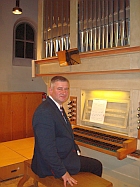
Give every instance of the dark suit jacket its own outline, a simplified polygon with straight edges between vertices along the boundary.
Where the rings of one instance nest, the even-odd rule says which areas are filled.
[[[33,117],[33,126],[35,138],[35,142],[34,153],[32,161],[31,167],[34,173],[35,173],[40,177],[44,177],[48,176],[53,175],[57,178],[58,178],[62,177],[65,173],[67,171],[71,174],[75,174],[79,172],[80,168],[80,160],[78,155],[77,154],[78,146],[75,144],[72,129],[68,119],[67,120],[67,124],[65,121],[60,111],[54,102],[48,97],[47,97],[46,101],[42,102],[36,110]]]

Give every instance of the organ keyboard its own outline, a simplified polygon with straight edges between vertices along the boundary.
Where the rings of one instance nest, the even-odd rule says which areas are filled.
[[[120,161],[121,160],[127,157],[127,155],[135,151],[137,146],[137,139],[123,135],[117,134],[118,133],[109,132],[99,129],[100,130],[84,126],[75,125],[74,127],[73,125],[73,130],[74,134],[75,142],[79,145],[107,154],[117,157]]]

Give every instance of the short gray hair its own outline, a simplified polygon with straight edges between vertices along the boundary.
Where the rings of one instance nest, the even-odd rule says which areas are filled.
[[[58,81],[64,82],[68,82],[69,84],[69,80],[66,78],[62,76],[54,76],[51,80],[50,84],[53,84]]]

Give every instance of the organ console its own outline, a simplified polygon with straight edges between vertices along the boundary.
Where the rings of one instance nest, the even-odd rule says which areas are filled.
[[[127,157],[127,155],[135,151],[137,146],[137,142],[136,138],[133,138],[126,136],[101,130],[88,128],[89,127],[79,126],[74,126],[73,129],[75,139],[76,143],[82,146],[107,154],[114,156],[115,156],[120,160],[121,160]]]
[[[129,104],[129,92],[109,91],[86,91],[82,91],[81,96],[81,123],[79,126],[77,123],[77,97],[70,97],[70,100],[68,104],[68,114],[70,121],[72,125],[74,136],[76,143],[82,146],[110,155],[117,157],[117,159],[121,160],[125,158],[130,154],[135,152],[137,148],[137,138],[129,136],[128,132],[129,126],[128,122]],[[97,108],[93,111],[92,110],[93,106],[93,102],[97,97],[98,94],[98,100],[96,101],[101,101],[101,104],[105,106],[105,112],[103,115],[103,122],[96,122],[91,119],[92,112],[95,112],[99,109]],[[100,109],[95,117],[100,117],[101,113]],[[101,107],[101,110],[103,106],[95,106],[93,107]],[[105,99],[106,101],[106,106],[104,103]]]

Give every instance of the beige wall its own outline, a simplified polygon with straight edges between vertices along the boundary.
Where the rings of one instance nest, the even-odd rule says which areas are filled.
[[[133,21],[132,21],[131,20],[130,28],[131,31],[130,36],[130,45],[133,46],[140,46],[140,18],[139,20],[140,12],[139,8],[140,6],[140,1],[138,0],[130,0],[130,8],[131,6],[130,13],[130,19],[132,20],[133,18]]]
[[[20,5],[24,13],[20,15],[16,15],[12,14],[12,8],[16,6],[16,1],[14,0],[6,0],[2,1],[2,0],[0,2],[0,91],[46,91],[46,86],[42,78],[32,78],[31,73],[31,67],[26,67],[12,66],[13,50],[13,27],[15,23],[17,20],[25,17],[26,18],[33,22],[36,28],[37,28],[38,14],[37,16],[38,8],[38,1],[36,0],[22,0],[20,1]]]

